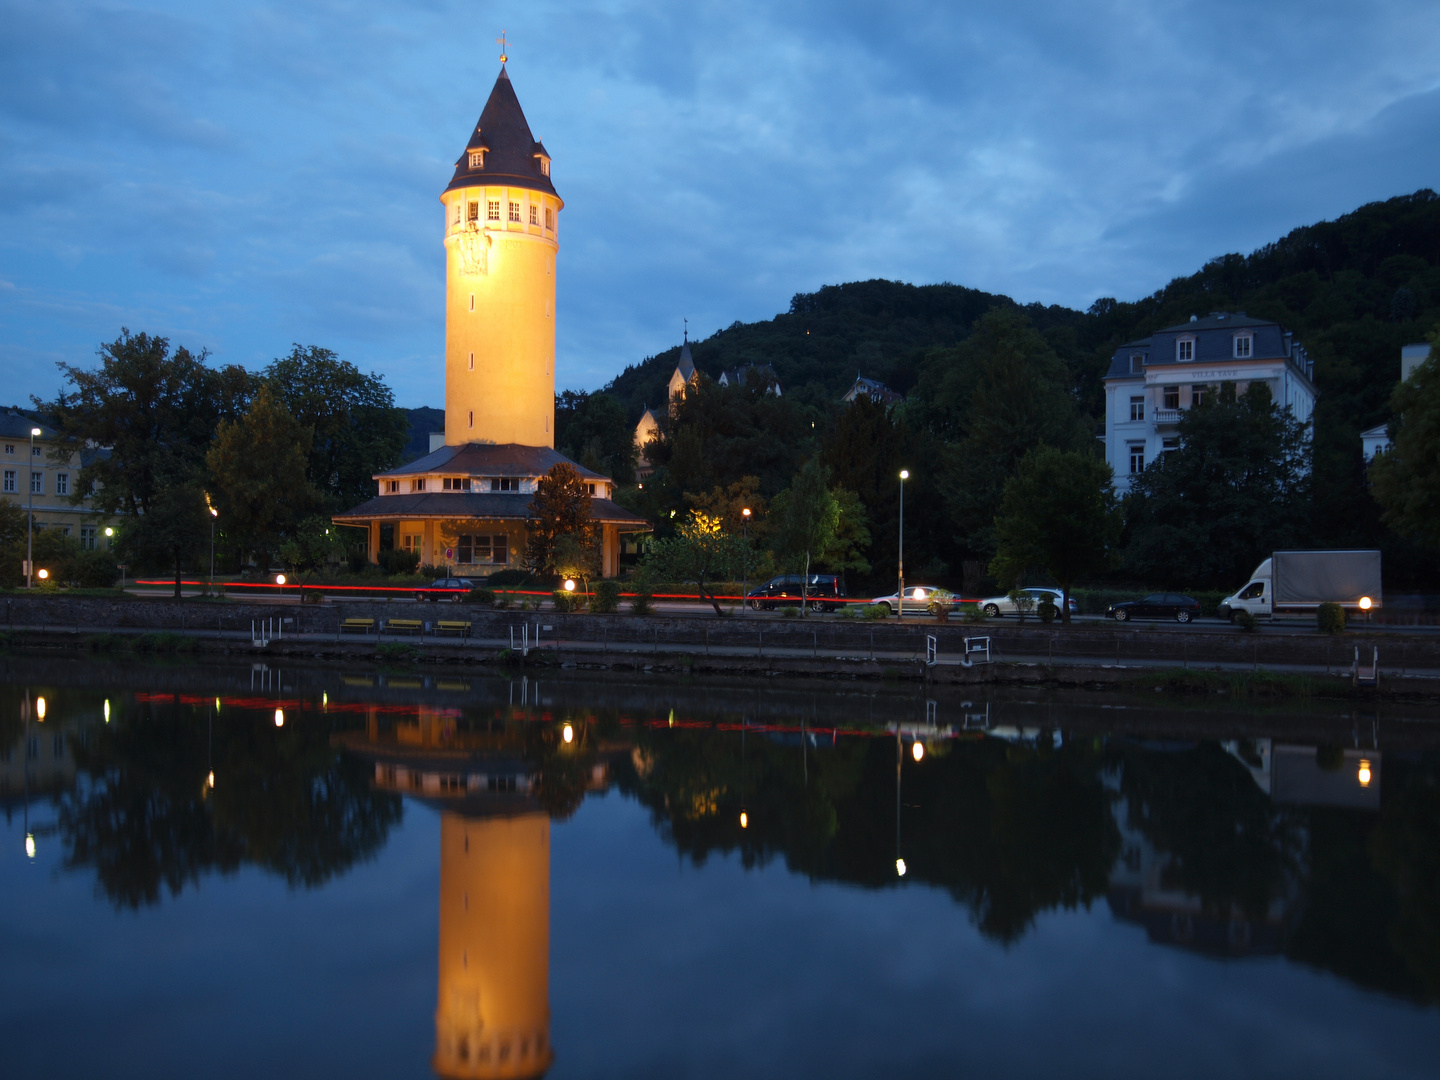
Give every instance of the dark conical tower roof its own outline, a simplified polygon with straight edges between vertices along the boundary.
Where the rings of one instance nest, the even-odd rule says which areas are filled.
[[[464,152],[456,164],[454,176],[445,190],[489,184],[526,188],[557,195],[547,173],[549,156],[542,144],[534,139],[503,63],[501,70]],[[472,169],[470,162],[472,151],[483,151],[483,164]]]

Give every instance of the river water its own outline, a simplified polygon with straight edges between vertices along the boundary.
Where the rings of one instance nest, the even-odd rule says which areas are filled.
[[[946,694],[915,686],[756,680],[488,677],[420,671],[9,656],[0,656],[0,945],[7,989],[0,1004],[3,1076],[763,1077],[768,1076],[1433,1077],[1440,1030],[1440,723],[1432,706],[1278,705],[1088,695]]]

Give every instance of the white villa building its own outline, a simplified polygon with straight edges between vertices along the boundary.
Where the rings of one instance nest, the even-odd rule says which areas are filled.
[[[1114,470],[1116,491],[1128,491],[1131,478],[1159,455],[1180,446],[1178,425],[1186,410],[1219,391],[1221,384],[1234,383],[1237,395],[1243,395],[1253,382],[1265,382],[1275,403],[1303,423],[1312,419],[1316,398],[1312,361],[1290,332],[1273,322],[1250,318],[1243,312],[1214,312],[1204,317],[1192,316],[1189,322],[1161,329],[1147,338],[1117,348],[1104,381],[1106,398],[1104,443],[1106,459]]]
[[[1389,449],[1391,444],[1388,429],[1388,423],[1382,423],[1361,433],[1362,450],[1363,458],[1367,464],[1378,454]],[[1414,370],[1429,357],[1430,345],[1424,342],[1402,345],[1400,381],[1409,379]]]

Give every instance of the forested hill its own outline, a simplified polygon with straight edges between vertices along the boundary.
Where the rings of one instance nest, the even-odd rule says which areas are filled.
[[[789,311],[765,322],[735,323],[706,339],[690,343],[694,360],[700,371],[717,378],[720,372],[759,363],[772,365],[786,395],[816,406],[834,400],[852,384],[857,374],[879,379],[903,394],[915,383],[926,350],[954,345],[968,336],[976,319],[992,306],[1016,307],[1011,298],[946,283],[920,286],[879,279],[824,287],[815,292],[795,295]],[[679,345],[626,369],[606,387],[636,420],[644,406],[665,402],[666,384],[679,358]],[[1080,311],[1036,305],[1025,308],[1033,323],[1066,352],[1085,317]]]
[[[1419,340],[1440,321],[1440,197],[1428,189],[1362,207],[1333,221],[1302,227],[1249,255],[1227,254],[1136,302],[1100,298],[1085,312],[1033,304],[1022,309],[1071,371],[1074,389],[1085,412],[1098,419],[1101,407],[1101,379],[1115,346],[1210,310],[1245,309],[1251,316],[1276,320],[1295,332],[1316,359],[1322,411],[1316,422],[1324,441],[1347,445],[1360,430],[1386,419],[1387,398],[1398,376],[1399,346]],[[861,372],[905,393],[915,384],[927,350],[952,346],[968,336],[976,319],[992,306],[1018,307],[1011,298],[951,284],[921,285],[873,280],[832,286],[794,296],[789,311],[765,322],[737,323],[691,345],[695,363],[707,375],[754,363],[772,364],[786,393],[815,406],[835,400]],[[606,388],[635,420],[644,405],[664,402],[664,388],[679,356],[678,346],[627,368]]]

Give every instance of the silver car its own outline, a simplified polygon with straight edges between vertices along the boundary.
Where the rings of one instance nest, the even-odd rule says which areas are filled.
[[[1043,599],[1047,598],[1059,611],[1063,597],[1063,590],[1041,587],[1028,587],[1017,591],[1021,596],[1030,597],[1031,603],[1025,614],[1034,614]],[[1020,614],[1016,604],[1007,594],[981,600],[979,604],[980,610],[988,617]],[[1078,614],[1078,605],[1073,598],[1069,602],[1069,611],[1071,615]]]
[[[905,596],[903,609],[905,614],[916,613],[937,614],[942,607],[954,608],[959,602],[959,598],[947,589],[925,585],[907,585],[904,590]],[[897,593],[885,596],[873,598],[870,604],[886,608],[887,614],[893,613],[899,606]]]

